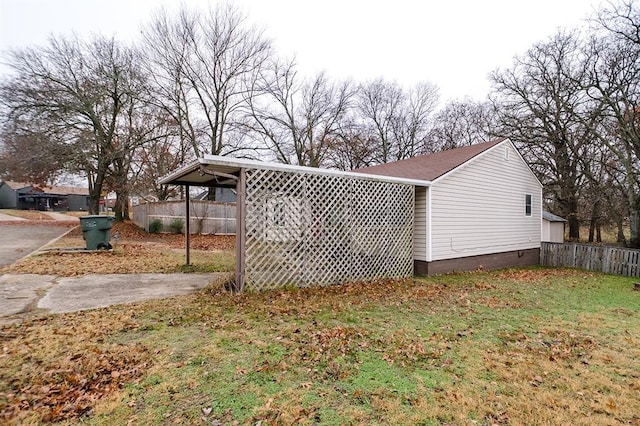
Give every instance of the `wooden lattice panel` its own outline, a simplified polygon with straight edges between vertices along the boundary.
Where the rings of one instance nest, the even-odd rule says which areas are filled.
[[[288,286],[309,286],[328,285],[387,277],[404,277],[413,275],[412,239],[414,196],[414,186],[355,178],[257,169],[247,169],[246,174],[246,208],[245,281],[247,289],[262,290]]]

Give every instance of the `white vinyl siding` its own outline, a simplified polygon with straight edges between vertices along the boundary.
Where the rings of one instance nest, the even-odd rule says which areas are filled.
[[[428,188],[424,187],[416,187],[415,192],[414,227],[413,244],[413,255],[415,260],[427,261],[427,252],[426,248],[427,244],[427,194]]]
[[[547,220],[542,220],[542,241],[549,242],[564,243],[564,222],[551,222]]]
[[[432,260],[448,259],[540,247],[541,233],[541,209],[542,187],[510,142],[506,141],[490,149],[433,182],[430,189],[432,198],[431,203]],[[526,194],[532,194],[532,216],[525,216],[523,204]]]

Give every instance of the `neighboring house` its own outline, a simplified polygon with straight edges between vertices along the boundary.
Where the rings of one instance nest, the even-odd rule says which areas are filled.
[[[26,183],[7,181],[0,182],[0,208],[8,208],[28,210],[29,209],[33,210],[78,211],[87,210],[88,206],[88,188],[51,186],[42,186]]]
[[[18,209],[18,191],[25,188],[29,188],[32,186],[27,183],[12,182],[6,181],[0,181],[0,208],[5,209]]]
[[[542,185],[512,143],[507,138],[492,141],[361,169],[363,173],[430,181],[430,187],[416,187],[415,199],[414,248],[415,272],[419,275],[430,275],[458,270],[491,269],[512,266],[525,266],[539,263],[541,235],[542,205]]]
[[[542,232],[542,241],[547,242],[564,243],[565,227],[565,223],[568,221],[563,218],[546,211],[543,211]]]
[[[415,273],[429,275],[459,270],[485,269],[538,264],[541,238],[542,204],[542,186],[511,142],[504,139],[349,172],[269,163],[216,156],[205,156],[159,180],[161,184],[227,187],[237,191],[236,277],[237,289],[242,290],[244,285],[257,290],[292,285],[302,286],[323,285],[385,277],[408,277]]]
[[[218,202],[228,203],[232,203],[236,202],[237,197],[235,188],[215,187],[215,201]],[[208,196],[209,190],[200,193],[196,196],[190,198],[193,200],[200,200],[204,201],[208,200]]]

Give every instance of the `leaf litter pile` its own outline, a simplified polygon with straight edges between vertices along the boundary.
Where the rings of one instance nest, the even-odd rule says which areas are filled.
[[[165,273],[190,271],[203,272],[232,271],[234,263],[233,250],[235,243],[235,236],[205,235],[193,235],[191,239],[192,267],[185,271],[185,237],[181,234],[149,234],[128,221],[123,223],[115,222],[111,231],[111,244],[115,246],[113,251],[81,252],[54,250],[65,248],[81,248],[85,246],[81,229],[77,227],[54,244],[51,251],[24,259],[6,267],[0,269],[0,273],[21,273],[50,274],[62,276],[71,276],[95,273],[103,274],[124,273]],[[117,234],[117,241],[113,238]]]
[[[513,424],[640,425],[640,294],[632,290],[632,279],[573,271],[535,268],[453,275],[407,281],[385,281],[329,287],[231,295],[218,283],[198,294],[79,313],[47,317],[0,328],[0,412],[4,421],[31,423],[58,421],[98,424],[423,424],[432,425],[473,424],[502,425]]]
[[[63,316],[32,320],[31,322],[0,329],[0,340],[3,346],[2,355],[0,401],[0,420],[9,421],[20,419],[29,412],[38,414],[30,419],[47,422],[73,418],[88,414],[98,401],[121,388],[124,383],[133,381],[141,376],[149,365],[149,355],[146,347],[140,343],[111,344],[104,342],[104,336],[129,324],[129,316],[112,315],[107,321],[101,319],[102,312],[94,311],[85,314],[82,322],[74,322],[78,319]]]

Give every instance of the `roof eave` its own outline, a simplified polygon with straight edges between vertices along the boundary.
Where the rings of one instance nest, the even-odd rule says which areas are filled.
[[[221,166],[242,169],[252,168],[257,169],[301,173],[306,173],[340,177],[347,177],[384,182],[406,184],[416,186],[427,187],[431,185],[431,181],[376,175],[372,174],[349,172],[329,169],[325,169],[276,163],[270,163],[253,160],[247,160],[221,156],[205,155],[205,156],[159,179],[159,184],[170,184],[187,185],[192,184],[199,185],[200,183],[183,180],[187,175],[195,171],[202,166]]]
[[[199,159],[192,162],[158,179],[158,183],[162,185],[171,184],[189,184],[187,183],[180,183],[179,178],[193,172],[198,169],[201,164]]]

